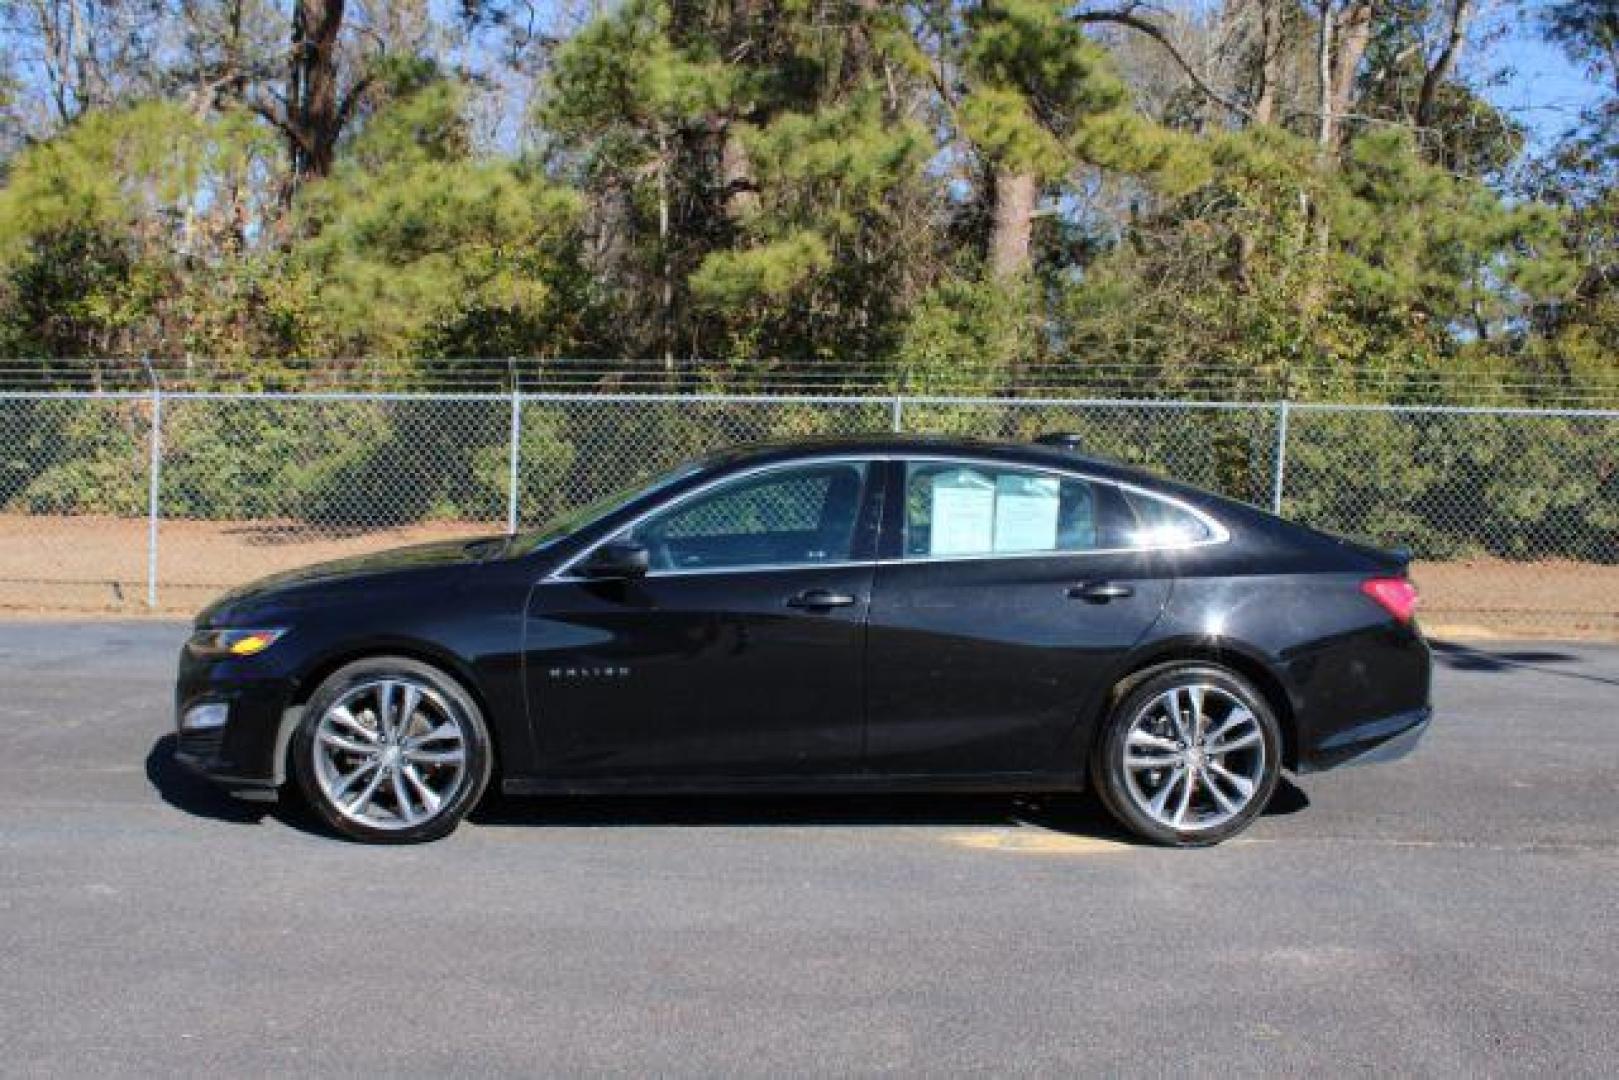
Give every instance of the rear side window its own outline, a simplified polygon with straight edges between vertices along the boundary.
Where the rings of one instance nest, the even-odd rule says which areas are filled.
[[[1136,519],[1136,524],[1130,535],[1130,546],[1138,548],[1157,548],[1176,547],[1206,542],[1216,538],[1216,532],[1205,519],[1181,506],[1139,491],[1123,489],[1125,498]]]
[[[1098,485],[1073,477],[1030,469],[952,462],[910,462],[906,466],[904,553],[909,558],[1090,551],[1104,546],[1104,490]]]

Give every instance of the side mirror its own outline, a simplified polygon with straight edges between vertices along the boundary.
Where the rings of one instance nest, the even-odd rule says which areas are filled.
[[[638,578],[646,575],[650,565],[648,549],[643,545],[634,541],[616,540],[607,542],[595,550],[578,568],[581,575],[599,580]]]

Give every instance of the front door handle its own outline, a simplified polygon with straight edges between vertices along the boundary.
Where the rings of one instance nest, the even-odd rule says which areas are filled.
[[[820,610],[853,605],[858,602],[854,595],[833,592],[823,589],[811,589],[793,596],[786,601],[788,607],[804,609]]]
[[[1067,592],[1068,598],[1081,599],[1094,604],[1104,604],[1116,599],[1127,598],[1134,595],[1134,588],[1127,584],[1103,581],[1080,584],[1070,587]]]

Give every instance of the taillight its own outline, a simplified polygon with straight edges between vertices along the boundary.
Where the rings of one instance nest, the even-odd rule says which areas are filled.
[[[1361,585],[1361,591],[1374,600],[1402,624],[1411,621],[1419,601],[1417,589],[1408,578],[1375,578],[1364,581]]]

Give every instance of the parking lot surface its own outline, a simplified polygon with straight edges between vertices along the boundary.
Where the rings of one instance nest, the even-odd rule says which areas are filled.
[[[236,803],[178,772],[169,757],[171,677],[182,625],[0,623],[0,1074],[317,1073],[351,1074],[630,1073],[777,1075],[817,1073],[1564,1073],[1613,1075],[1619,1040],[1619,649],[1555,644],[1440,646],[1434,727],[1416,755],[1398,764],[1297,778],[1249,834],[1216,850],[1164,851],[1131,845],[1085,801],[982,798],[550,800],[498,805],[442,843],[396,850],[331,840],[297,816]]]

